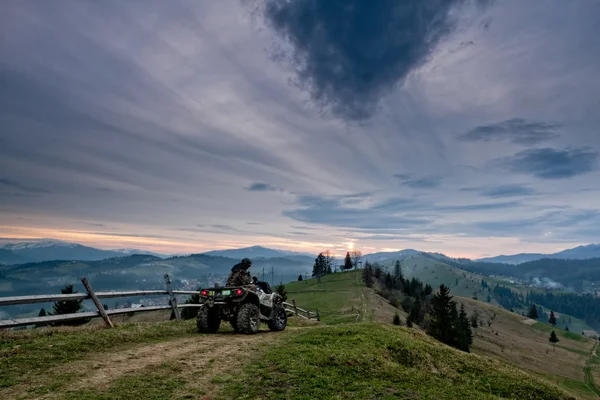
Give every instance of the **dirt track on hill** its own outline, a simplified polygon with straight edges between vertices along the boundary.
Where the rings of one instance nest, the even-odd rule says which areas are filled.
[[[56,394],[46,394],[37,399],[51,399],[62,398],[67,394],[82,391],[102,392],[108,390],[114,382],[120,378],[151,372],[161,368],[167,363],[181,371],[177,374],[187,383],[180,389],[187,393],[192,392],[203,396],[202,399],[212,399],[219,387],[215,382],[239,368],[241,360],[247,360],[249,355],[269,336],[269,343],[284,335],[275,335],[262,331],[255,335],[242,335],[230,333],[219,333],[157,343],[140,345],[118,352],[95,353],[84,359],[75,361],[64,367],[64,373],[74,373],[76,376],[68,387]]]

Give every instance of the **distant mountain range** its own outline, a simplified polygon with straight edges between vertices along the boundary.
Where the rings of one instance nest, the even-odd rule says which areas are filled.
[[[310,253],[305,253],[273,249],[260,246],[249,247],[236,249],[218,250],[201,253],[210,256],[216,256],[236,259],[251,258],[249,259],[262,258],[273,258],[293,256],[304,256],[315,257],[317,256]]]
[[[134,249],[103,250],[74,243],[65,242],[57,240],[41,240],[32,242],[8,243],[0,246],[0,264],[6,264],[6,265],[57,260],[95,261],[109,258],[120,257],[127,255],[138,254],[147,254],[157,256],[162,258],[166,256],[146,251]]]
[[[591,245],[580,246],[551,254],[529,253],[524,253],[512,255],[502,255],[494,257],[483,258],[475,261],[495,263],[517,264],[544,259],[562,259],[579,260],[595,258],[600,258],[600,244],[589,244]]]

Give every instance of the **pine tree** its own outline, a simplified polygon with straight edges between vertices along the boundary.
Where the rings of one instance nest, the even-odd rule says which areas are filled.
[[[303,276],[300,274],[298,277],[298,281],[303,281]]]
[[[284,302],[287,301],[287,292],[285,286],[281,281],[280,284],[275,287],[274,290],[275,292],[279,293],[282,297]]]
[[[470,323],[463,305],[465,304],[461,304],[460,312],[458,318],[456,325],[457,335],[457,348],[466,352],[470,352],[469,347],[472,343],[473,337]]]
[[[559,342],[559,340],[555,332],[556,331],[552,331],[548,341],[554,344]]]
[[[550,316],[548,321],[553,327],[556,326],[557,322],[556,318],[552,310],[551,311]]]
[[[407,327],[412,328],[413,326],[413,321],[411,315],[408,315],[406,319],[406,325]]]
[[[393,320],[393,324],[396,325],[401,325],[400,317],[398,313],[396,312],[394,315]]]
[[[323,253],[319,253],[319,254],[315,260],[315,263],[313,267],[313,272],[312,276],[317,278],[317,282],[320,282],[321,276],[325,274],[327,272],[326,268],[327,268],[325,256],[324,257]]]
[[[399,280],[404,277],[403,276],[401,264],[399,260],[396,260],[394,268],[394,277],[397,279],[395,280]]]
[[[82,304],[83,300],[67,300],[65,301],[58,301],[53,304],[53,312],[49,315],[57,315],[72,314],[77,313],[83,310]],[[55,325],[79,325],[87,323],[90,319],[78,319],[80,320],[75,320],[59,322],[55,323]],[[74,294],[79,292],[74,290],[72,284],[69,284],[60,290],[62,294]]]
[[[491,297],[488,293],[487,300],[487,302],[490,303],[491,301]]]
[[[419,297],[417,297],[410,310],[410,314],[409,315],[411,318],[411,322],[415,323],[418,325],[422,323],[423,322],[422,307],[421,302]]]
[[[45,309],[43,308],[41,308],[40,313],[39,311],[38,317],[42,317],[47,316],[47,313]]]
[[[349,252],[347,252],[344,262],[344,269],[349,270],[353,269],[353,265],[351,257]]]
[[[473,328],[477,328],[478,326],[478,321],[479,317],[478,312],[476,309],[473,314],[472,314],[470,319],[471,321],[471,327]]]
[[[533,303],[527,315],[528,318],[534,319],[538,319],[539,315],[538,317],[537,306],[534,304]]]
[[[393,282],[392,277],[389,272],[386,275],[385,280],[385,284],[386,288],[391,290],[393,286]]]
[[[566,326],[565,327],[565,331],[567,331],[568,333],[569,329],[568,325]]]
[[[442,284],[437,294],[431,300],[430,322],[426,332],[431,336],[443,343],[453,346],[456,344],[456,337],[455,324],[458,317],[455,303],[452,299],[449,288]]]

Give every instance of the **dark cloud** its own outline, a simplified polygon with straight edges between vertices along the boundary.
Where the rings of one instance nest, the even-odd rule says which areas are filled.
[[[459,137],[463,141],[487,141],[507,139],[516,144],[531,145],[546,141],[559,136],[556,132],[560,125],[527,120],[520,118],[516,118],[497,123],[479,126]]]
[[[267,0],[264,14],[269,25],[293,46],[292,54],[279,56],[290,60],[296,72],[295,81],[303,89],[309,92],[316,105],[329,109],[336,116],[349,120],[363,120],[373,115],[377,108],[377,103],[412,71],[424,61],[441,38],[454,29],[454,24],[449,15],[450,8],[464,0],[377,0],[305,0],[289,1]]]
[[[432,177],[419,178],[421,179],[408,180],[402,183],[402,185],[417,189],[430,189],[435,188],[440,186],[442,178],[438,176],[430,176]]]
[[[289,232],[287,233],[291,235],[304,236],[310,236],[311,234],[307,232],[299,232],[295,231],[297,232]]]
[[[274,191],[278,190],[277,188],[269,184],[265,183],[256,182],[245,188],[249,191]]]
[[[503,185],[496,187],[482,190],[481,194],[486,197],[501,197],[524,196],[534,195],[538,193],[533,189],[529,187],[521,185]]]
[[[497,164],[513,172],[532,175],[541,179],[555,179],[568,178],[590,172],[596,169],[598,156],[598,153],[587,147],[582,148],[560,150],[551,148],[533,149],[526,150],[519,152],[512,156],[496,161]]]

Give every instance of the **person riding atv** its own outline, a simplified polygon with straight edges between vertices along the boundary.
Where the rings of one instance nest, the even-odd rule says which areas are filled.
[[[271,331],[283,331],[287,324],[287,314],[282,296],[278,293],[273,293],[266,282],[259,282],[256,276],[252,278],[247,270],[251,265],[251,261],[246,258],[233,267],[224,287],[201,288],[200,293],[200,308],[196,319],[198,331],[202,333],[213,333],[217,332],[222,321],[228,321],[236,332],[248,334],[253,334],[258,332],[261,322],[266,322]]]
[[[252,262],[249,258],[244,258],[241,262],[237,264],[232,267],[231,272],[227,280],[226,285],[228,287],[239,286],[243,286],[252,284],[251,275],[247,270],[252,266]]]

